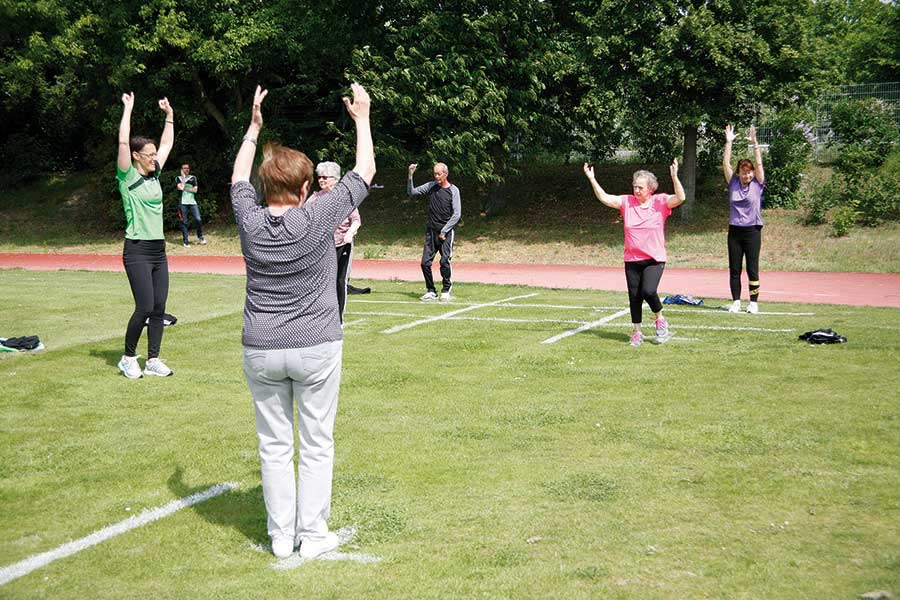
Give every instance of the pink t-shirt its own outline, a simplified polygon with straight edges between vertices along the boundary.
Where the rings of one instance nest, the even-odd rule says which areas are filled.
[[[665,244],[664,229],[665,221],[673,211],[668,205],[668,194],[654,194],[646,207],[642,208],[639,200],[633,195],[621,195],[622,203],[620,210],[624,223],[624,262],[633,262],[650,259],[666,263],[667,257]]]

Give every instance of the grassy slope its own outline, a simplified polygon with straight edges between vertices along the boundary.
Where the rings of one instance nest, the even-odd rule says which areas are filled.
[[[455,257],[459,261],[576,264],[620,266],[622,253],[622,231],[615,212],[596,202],[578,166],[562,167],[536,167],[508,185],[508,207],[503,215],[491,219],[479,215],[487,191],[472,181],[456,180],[462,190],[464,215],[458,233]],[[109,201],[100,200],[86,175],[56,179],[31,189],[3,193],[0,202],[0,252],[121,252],[121,232],[104,231],[103,225],[109,221]],[[900,224],[887,224],[877,228],[857,228],[846,238],[831,238],[829,226],[809,227],[801,225],[799,211],[766,210],[761,269],[778,270],[900,272]],[[405,173],[392,169],[377,175],[386,188],[374,191],[362,208],[364,224],[357,241],[356,258],[419,259],[425,210],[424,201],[405,197]],[[701,184],[693,224],[683,225],[677,210],[666,227],[671,267],[726,268],[727,207],[724,201],[724,187],[716,174]],[[236,231],[225,216],[220,224],[205,228],[210,246],[181,248],[179,231],[169,233],[170,254],[238,255],[240,251]],[[623,192],[629,188],[630,166],[603,167],[598,176],[610,191]]]
[[[239,481],[241,489],[52,564],[0,589],[0,595],[17,598],[270,597],[409,597],[800,598],[853,597],[875,589],[900,590],[900,448],[895,366],[900,358],[900,310],[815,306],[815,316],[736,315],[701,309],[669,312],[675,334],[701,340],[629,349],[626,327],[601,328],[548,346],[538,343],[574,324],[442,321],[389,336],[382,329],[414,318],[378,316],[373,313],[441,314],[448,307],[405,303],[417,295],[415,284],[375,281],[374,305],[352,296],[339,412],[333,526],[358,525],[357,550],[384,558],[378,565],[317,562],[292,571],[272,571],[273,558],[252,548],[267,541],[250,402],[240,368],[239,343],[243,278],[174,274],[169,308],[181,321],[166,333],[162,352],[176,371],[175,378],[128,381],[114,371],[131,302],[124,276],[106,273],[0,271],[2,289],[16,291],[0,309],[0,323],[16,323],[16,334],[39,333],[49,348],[44,354],[0,357],[2,435],[0,446],[1,565],[6,565],[220,481]],[[622,295],[466,285],[458,301],[490,301],[537,291],[540,295],[519,302],[574,306],[622,306]],[[460,316],[593,320],[610,309],[483,308]],[[796,332],[828,323],[852,341],[844,346],[812,347],[796,341]],[[794,328],[790,333],[688,329],[692,325]],[[804,306],[767,304],[767,310],[810,311]]]

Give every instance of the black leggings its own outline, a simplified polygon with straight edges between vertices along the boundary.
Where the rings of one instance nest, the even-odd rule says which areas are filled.
[[[340,321],[343,323],[343,318],[346,305],[347,285],[351,263],[352,251],[352,242],[336,247],[337,257],[337,295]]]
[[[125,356],[136,357],[136,349],[143,329],[148,318],[148,358],[158,358],[163,332],[163,316],[165,312],[169,283],[168,267],[165,249],[165,240],[136,240],[126,239],[123,254],[123,262],[135,302],[135,309],[127,325],[125,341]]]
[[[741,284],[740,278],[744,256],[746,256],[746,267],[749,283],[750,301],[757,302],[760,290],[759,273],[759,260],[761,245],[761,233],[762,225],[748,227],[729,225],[727,242],[728,246],[730,285],[732,300],[740,300]]]
[[[662,311],[662,304],[657,293],[658,286],[665,267],[665,263],[649,259],[645,260],[625,263],[625,271],[629,297],[630,310],[632,323],[642,323],[642,303],[645,299],[654,314]]]

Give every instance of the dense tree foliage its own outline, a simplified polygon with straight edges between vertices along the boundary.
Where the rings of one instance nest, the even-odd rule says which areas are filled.
[[[133,132],[158,136],[163,121],[154,100],[166,95],[176,110],[176,145],[172,160],[194,162],[207,180],[223,182],[248,113],[248,96],[257,82],[270,89],[265,135],[306,150],[314,161],[329,158],[348,163],[353,151],[340,99],[352,78],[368,85],[375,101],[376,151],[383,166],[438,160],[495,188],[491,211],[503,207],[502,185],[521,161],[542,153],[599,160],[624,143],[636,147],[647,160],[683,155],[685,184],[692,195],[696,150],[717,140],[725,123],[744,126],[763,109],[801,103],[822,87],[847,80],[898,78],[898,9],[896,3],[871,0],[665,0],[645,3],[634,0],[394,0],[349,2],[333,0],[123,0],[0,0],[0,170],[8,182],[42,170],[111,166],[122,91],[136,92]]]

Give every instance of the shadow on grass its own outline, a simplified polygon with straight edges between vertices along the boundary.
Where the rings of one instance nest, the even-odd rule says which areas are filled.
[[[204,502],[194,504],[191,509],[209,523],[234,528],[247,538],[252,543],[265,545],[269,543],[266,521],[266,513],[261,484],[249,489],[237,488]],[[176,497],[182,498],[206,490],[222,481],[193,486],[184,483],[182,467],[178,467],[167,481],[167,486]]]
[[[623,343],[627,343],[630,339],[630,328],[626,333],[622,333],[615,331],[600,329],[592,329],[585,332],[583,332],[599,338]]]
[[[91,357],[103,359],[109,366],[117,367],[119,361],[123,353],[121,347],[118,350],[93,348],[89,350],[89,354]]]

